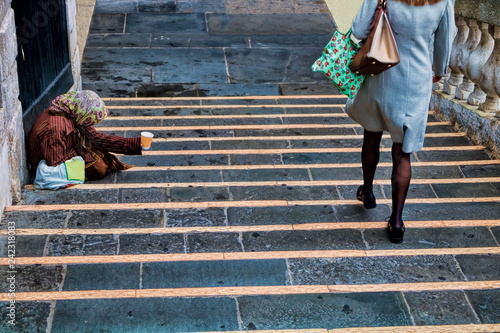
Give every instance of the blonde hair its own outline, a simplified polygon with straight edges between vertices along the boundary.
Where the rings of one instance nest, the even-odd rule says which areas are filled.
[[[428,4],[429,5],[433,5],[443,0],[395,0],[404,3],[411,6],[423,6]]]

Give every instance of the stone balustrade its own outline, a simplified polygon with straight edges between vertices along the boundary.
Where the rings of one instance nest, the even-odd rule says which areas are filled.
[[[495,116],[500,117],[500,17],[500,10],[496,7],[488,8],[489,5],[494,6],[496,1],[473,1],[457,0],[456,9],[456,23],[458,31],[453,44],[453,51],[450,64],[451,75],[445,79],[442,89],[444,93],[450,95],[459,100],[466,101],[469,105],[476,106],[483,116]],[[492,15],[492,11],[498,15]]]
[[[467,132],[470,138],[477,143],[488,147],[493,157],[500,158],[500,8],[498,0],[456,0],[455,7],[457,34],[454,40],[450,64],[450,73],[439,83],[434,86],[435,91],[431,103],[431,108],[435,110],[439,118],[454,122],[457,129]]]

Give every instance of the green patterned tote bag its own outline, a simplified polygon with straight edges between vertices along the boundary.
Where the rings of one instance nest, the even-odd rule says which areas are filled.
[[[328,44],[326,45],[320,58],[317,59],[312,66],[312,70],[316,72],[323,72],[341,93],[346,95],[350,98],[352,98],[356,95],[364,80],[366,75],[362,75],[356,74],[349,69],[349,65],[359,50],[359,46],[350,39],[351,30],[344,34],[337,30],[333,35]]]

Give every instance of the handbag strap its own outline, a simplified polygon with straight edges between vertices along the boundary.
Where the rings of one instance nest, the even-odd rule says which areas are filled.
[[[384,9],[382,10],[386,11],[387,5],[387,0],[379,0],[379,5]]]

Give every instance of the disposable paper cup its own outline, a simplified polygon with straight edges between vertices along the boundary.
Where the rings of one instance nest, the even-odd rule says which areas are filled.
[[[150,149],[154,135],[155,134],[153,134],[149,132],[141,132],[141,144],[142,148],[146,150]]]

